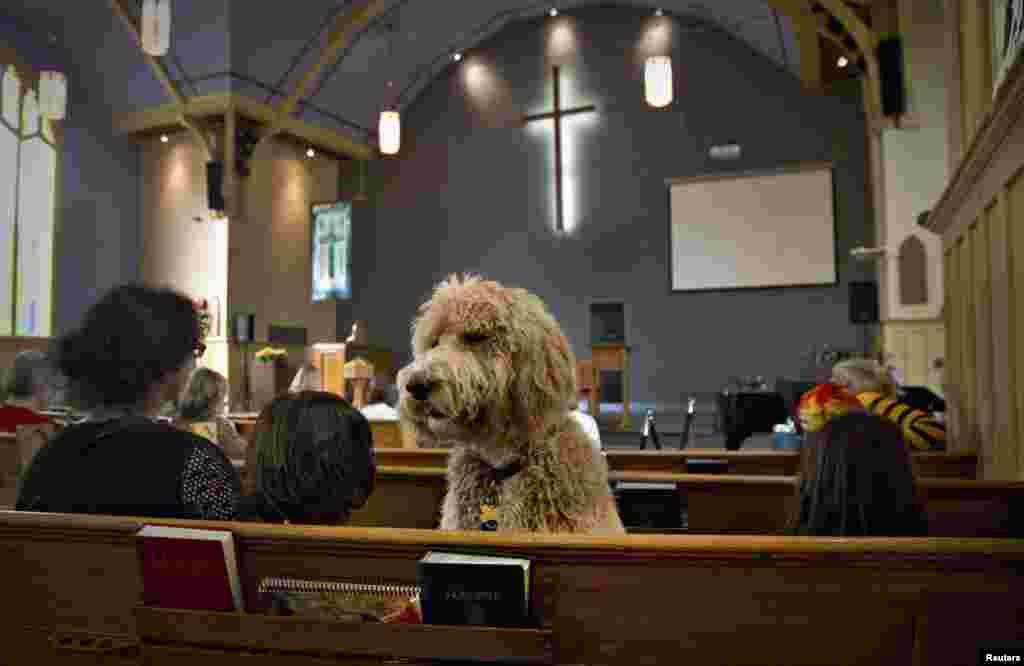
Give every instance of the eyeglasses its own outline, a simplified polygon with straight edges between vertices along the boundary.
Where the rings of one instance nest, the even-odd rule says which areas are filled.
[[[206,345],[200,341],[193,350],[193,354],[196,359],[201,358],[205,353],[206,349]]]

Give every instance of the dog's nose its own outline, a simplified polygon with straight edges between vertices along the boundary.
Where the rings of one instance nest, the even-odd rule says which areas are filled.
[[[414,380],[406,385],[406,390],[418,401],[422,401],[427,400],[434,387],[435,383],[433,382],[418,380]]]

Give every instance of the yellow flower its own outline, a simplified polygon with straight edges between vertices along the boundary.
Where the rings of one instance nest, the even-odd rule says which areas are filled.
[[[255,357],[257,361],[270,361],[287,356],[287,350],[283,348],[278,348],[266,347],[256,352]]]

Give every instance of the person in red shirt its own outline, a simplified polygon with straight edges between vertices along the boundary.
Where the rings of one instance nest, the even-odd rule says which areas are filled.
[[[18,354],[10,371],[7,386],[7,397],[0,409],[0,432],[14,433],[19,425],[51,424],[53,421],[39,412],[47,407],[50,393],[50,383],[52,376],[52,368],[44,353],[37,351],[25,351]]]

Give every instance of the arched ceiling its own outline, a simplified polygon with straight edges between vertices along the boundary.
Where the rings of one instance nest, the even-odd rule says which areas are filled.
[[[608,4],[595,0],[388,0],[375,3],[372,18],[356,26],[345,45],[330,57],[308,87],[295,111],[304,119],[346,135],[358,142],[372,143],[377,113],[386,102],[410,103],[450,61],[453,50],[469,50],[513,22],[540,17],[555,4],[562,12]],[[334,27],[366,5],[366,0],[297,0],[286,4],[251,0],[173,0],[172,49],[161,61],[185,98],[229,90],[278,106],[318,61]],[[99,70],[93,86],[109,107],[126,111],[138,111],[168,102],[130,33],[111,9],[111,3],[58,0],[7,0],[4,10],[43,32],[49,42],[61,44],[82,68],[91,60]],[[657,7],[682,20],[701,22],[724,30],[797,77],[800,73],[801,55],[793,20],[775,7],[811,7],[806,0],[620,0],[614,4],[651,12]],[[123,0],[129,11],[140,13],[142,0]],[[390,95],[385,82],[395,82]]]
[[[385,82],[392,80],[399,105],[409,104],[449,62],[453,51],[470,49],[513,22],[541,16],[551,8],[552,2],[531,0],[475,0],[471,2],[436,2],[428,0],[393,0],[383,12],[356,33],[348,46],[330,63],[306,100],[307,107],[328,111],[364,129],[372,128],[381,105],[390,101]],[[287,90],[317,58],[329,25],[352,6],[353,2],[321,2],[306,0],[300,13],[291,14],[284,20],[242,26],[243,17],[232,16],[232,41],[233,69]],[[697,18],[722,28],[774,62],[797,75],[800,57],[791,21],[762,0],[665,0],[657,5],[645,0],[629,0],[617,3],[651,11],[657,6],[681,18]],[[562,12],[598,4],[592,1],[557,2]],[[279,43],[284,34],[288,49],[260,50],[259,44]],[[266,101],[279,101],[281,96],[265,92]]]

